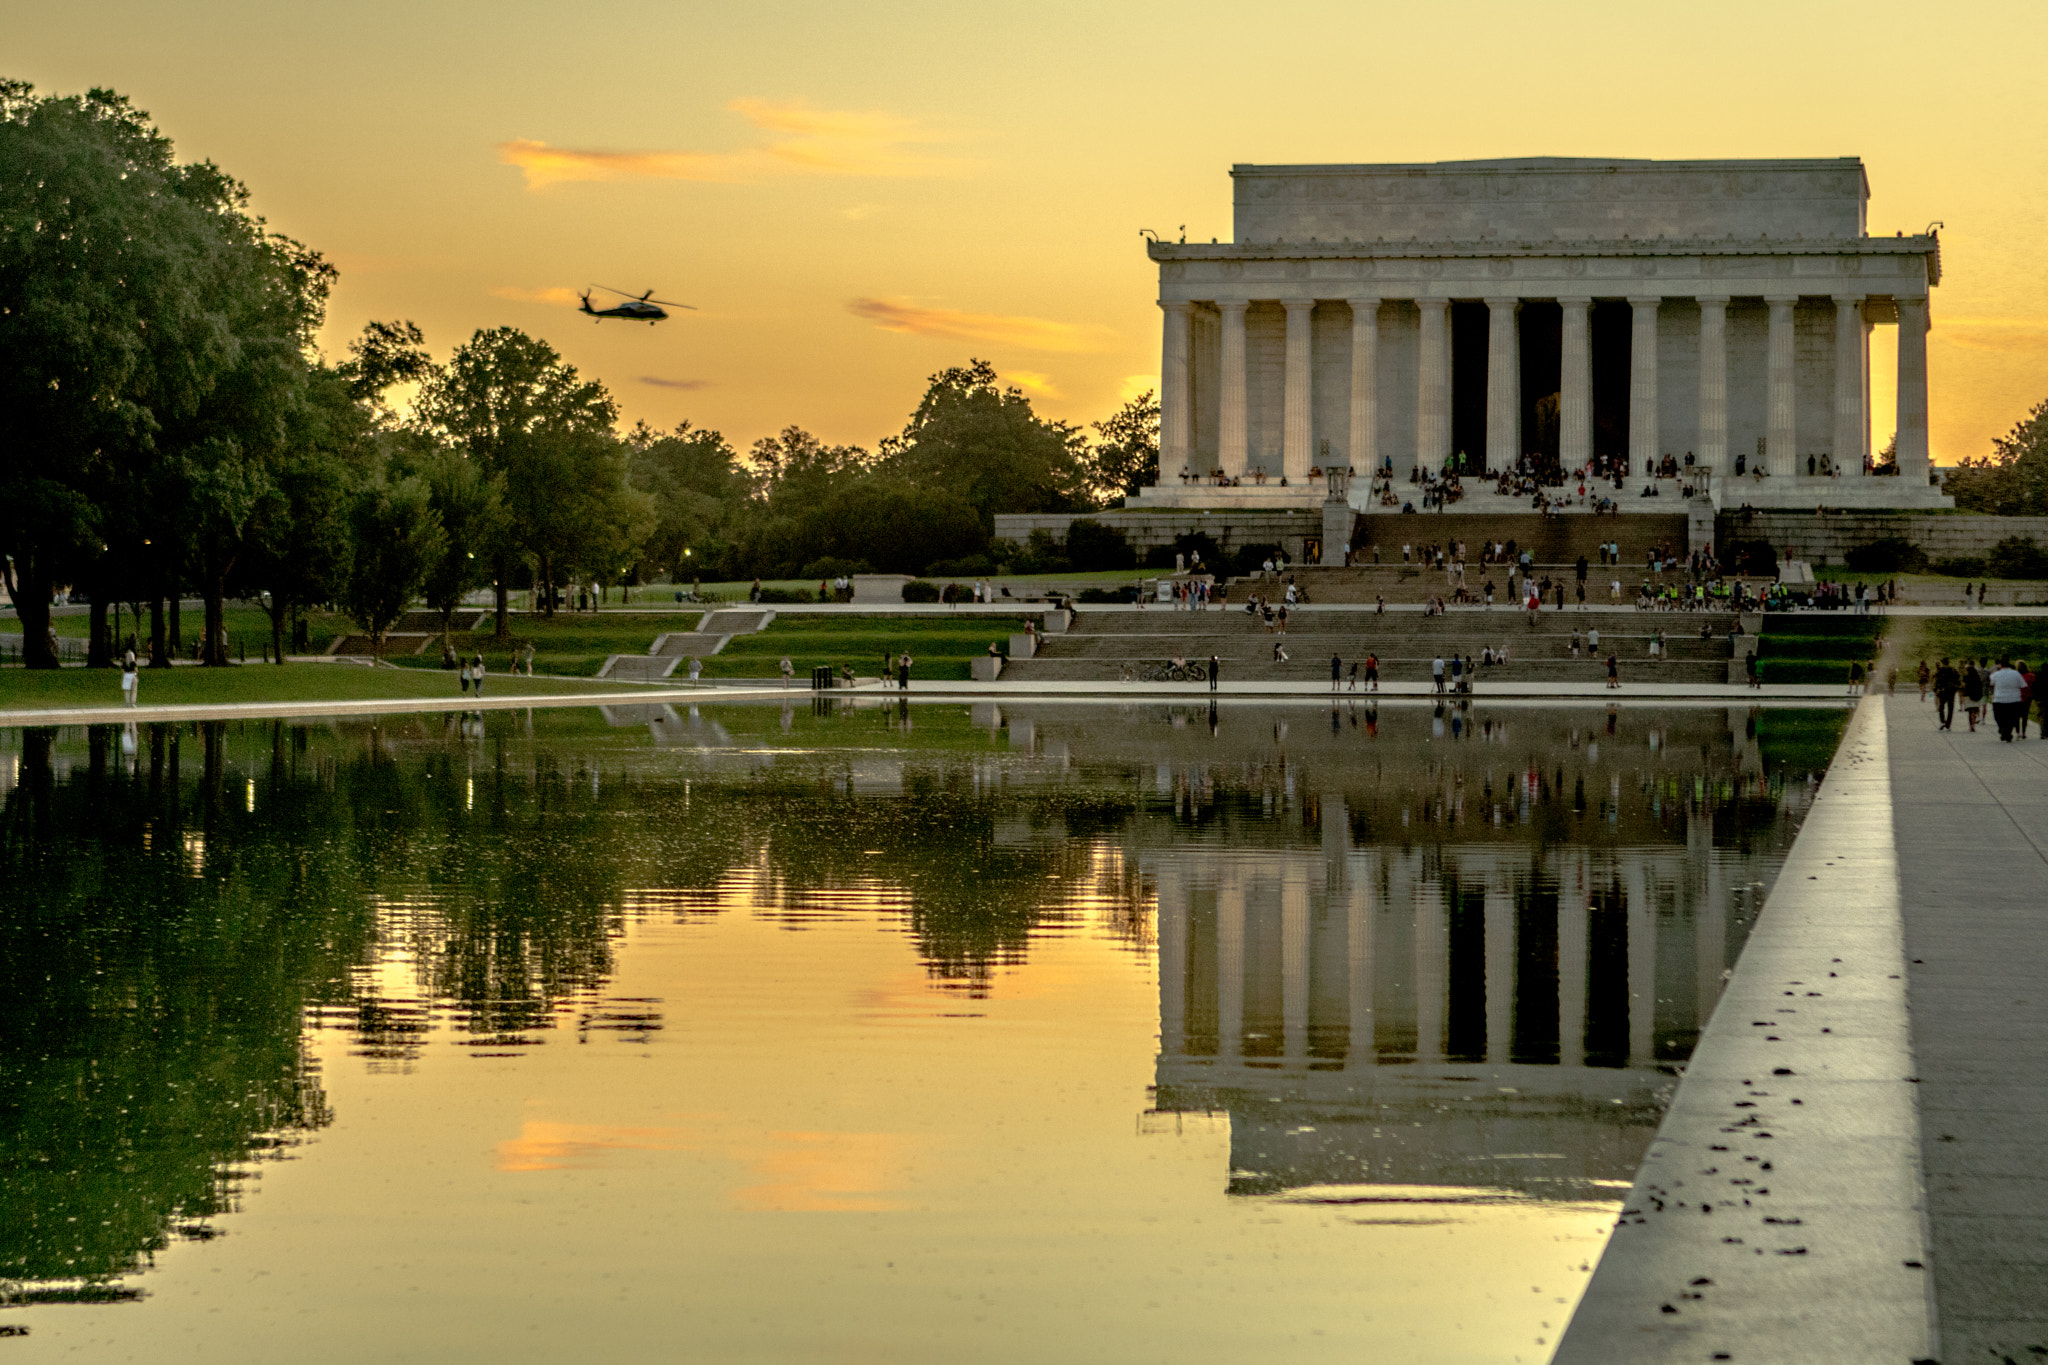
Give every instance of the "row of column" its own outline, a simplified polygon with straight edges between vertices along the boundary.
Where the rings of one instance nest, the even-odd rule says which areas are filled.
[[[1437,469],[1451,452],[1451,392],[1448,299],[1414,299],[1421,316],[1415,459],[1424,468]],[[1836,295],[1833,451],[1849,475],[1861,474],[1866,438],[1864,407],[1867,328],[1861,295]],[[1800,472],[1796,417],[1795,296],[1768,296],[1766,449],[1770,474],[1786,478]],[[1588,463],[1592,455],[1591,296],[1561,297],[1560,460],[1569,469]],[[1926,299],[1900,297],[1897,375],[1897,454],[1901,475],[1926,481],[1927,469]],[[1718,475],[1733,469],[1728,445],[1726,296],[1700,296],[1696,461]],[[1161,472],[1166,478],[1194,468],[1190,344],[1192,303],[1161,302],[1165,312],[1161,390]],[[1515,315],[1520,299],[1488,297],[1487,465],[1499,469],[1517,458],[1520,377]],[[1379,297],[1347,297],[1353,318],[1348,461],[1360,473],[1380,466],[1378,422]],[[1286,301],[1282,472],[1292,483],[1305,478],[1312,463],[1310,299]],[[1629,460],[1636,476],[1659,454],[1658,297],[1632,297]],[[1241,477],[1248,468],[1245,321],[1249,300],[1221,300],[1219,464],[1226,476]]]
[[[1417,1061],[1444,1061],[1449,995],[1448,911],[1441,882],[1425,877],[1413,883],[1413,981]],[[1591,868],[1578,859],[1560,890],[1557,931],[1558,1017],[1561,1063],[1579,1065],[1587,1028]],[[1312,884],[1308,867],[1287,868],[1280,874],[1282,1058],[1301,1063],[1308,1059]],[[1623,868],[1627,922],[1628,1049],[1631,1065],[1653,1065],[1657,966],[1657,925],[1645,865],[1630,859]],[[1246,877],[1235,869],[1222,871],[1216,883],[1216,1005],[1219,1060],[1241,1057],[1245,1003]],[[1184,1055],[1189,954],[1187,881],[1170,863],[1158,872],[1157,942],[1159,955],[1161,1049],[1168,1056]],[[1327,894],[1343,907],[1348,955],[1345,977],[1352,1034],[1348,1065],[1375,1065],[1373,909],[1369,889],[1363,882],[1331,880]],[[1484,915],[1486,1059],[1496,1064],[1510,1061],[1517,966],[1515,899],[1504,883],[1486,891]],[[1721,992],[1726,928],[1726,879],[1710,864],[1705,902],[1697,908],[1696,1018],[1703,1026]]]

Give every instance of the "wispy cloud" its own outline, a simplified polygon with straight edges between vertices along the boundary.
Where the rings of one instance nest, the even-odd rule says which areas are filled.
[[[580,300],[577,291],[563,287],[548,287],[530,288],[514,286],[496,286],[489,291],[493,297],[514,301],[554,304],[574,305]]]
[[[1930,342],[1952,344],[1971,349],[2004,352],[2033,352],[2048,346],[2048,320],[1987,318],[1937,318],[1935,328],[1930,334]]]
[[[683,391],[694,391],[708,387],[713,382],[705,379],[683,378],[674,378],[655,376],[641,376],[638,381],[643,384],[661,388]]]
[[[1102,350],[1114,336],[1106,327],[1066,323],[1027,316],[997,315],[927,307],[904,300],[884,298],[857,298],[848,303],[849,311],[888,331],[973,342],[990,342],[1049,352],[1087,352]]]
[[[1159,388],[1159,375],[1149,373],[1126,376],[1121,383],[1119,391],[1119,401],[1128,402],[1137,398],[1148,392],[1156,393]]]
[[[723,153],[691,150],[614,150],[562,148],[531,139],[513,139],[497,145],[500,162],[521,168],[529,190],[561,183],[646,178],[718,183],[750,182],[781,174],[805,172],[845,176],[904,178],[946,174],[958,170],[961,163],[921,150],[946,138],[903,117],[880,111],[816,110],[802,103],[740,98],[725,106],[772,139]]]
[[[1006,370],[1000,375],[1003,379],[1033,397],[1052,398],[1061,397],[1050,376],[1043,372],[1028,370]]]

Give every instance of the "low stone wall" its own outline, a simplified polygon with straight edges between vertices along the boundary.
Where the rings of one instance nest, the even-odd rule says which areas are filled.
[[[1243,545],[1278,544],[1297,563],[1306,562],[1305,542],[1323,535],[1322,508],[1266,510],[1220,509],[1211,511],[1114,509],[1084,514],[996,514],[994,536],[1023,544],[1033,530],[1046,529],[1058,542],[1065,539],[1069,526],[1076,520],[1093,520],[1120,530],[1141,558],[1153,547],[1170,547],[1180,535],[1198,532],[1207,533],[1226,554]]]
[[[1738,541],[1765,541],[1774,547],[1781,558],[1802,559],[1816,565],[1841,565],[1848,550],[1888,537],[1904,538],[1919,547],[1932,559],[1983,557],[2001,540],[2016,535],[2048,548],[2048,517],[1990,515],[1955,512],[1848,512],[1826,516],[1787,511],[1721,512],[1717,518],[1717,540],[1723,544]]]

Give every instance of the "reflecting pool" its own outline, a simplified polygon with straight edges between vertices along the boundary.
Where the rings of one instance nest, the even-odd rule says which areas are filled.
[[[0,1353],[12,1360],[419,1361],[1512,1360],[1545,1360],[1838,737],[1846,712],[1514,706],[852,705],[806,698],[784,704],[0,731]]]

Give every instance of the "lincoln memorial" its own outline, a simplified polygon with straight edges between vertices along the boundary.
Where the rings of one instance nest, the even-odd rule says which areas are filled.
[[[1926,347],[1930,293],[1941,277],[1937,235],[1868,236],[1866,171],[1858,158],[1720,161],[1533,158],[1426,164],[1234,166],[1234,242],[1151,241],[1163,318],[1160,482],[1130,500],[1131,507],[1303,508],[1324,502],[1330,468],[1347,473],[1351,505],[1453,467],[1467,474],[1524,466],[1606,472],[1601,489],[1625,510],[1679,508],[1636,499],[1664,473],[1660,494],[1703,497],[1716,507],[1941,507],[1949,502],[1930,484]],[[1873,477],[1869,337],[1875,326],[1897,326],[1897,477]],[[1463,510],[1485,510],[1483,490]]]

